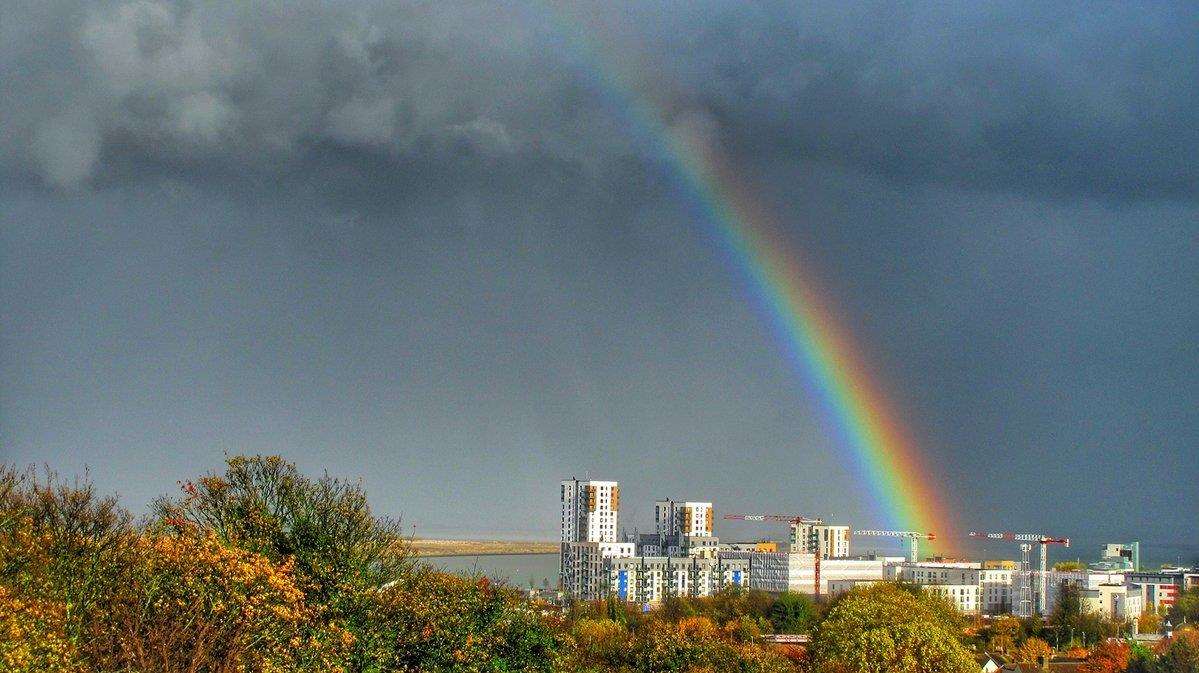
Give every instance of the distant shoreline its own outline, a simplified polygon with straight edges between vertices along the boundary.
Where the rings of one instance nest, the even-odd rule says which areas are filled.
[[[475,540],[416,539],[409,542],[417,557],[426,558],[461,556],[554,554],[559,552],[559,544],[555,542],[535,541]]]
[[[521,551],[499,551],[495,552],[455,553],[418,553],[418,557],[422,559],[462,557],[471,556],[504,556],[519,555],[523,556],[528,555],[554,555],[558,552],[534,551],[529,552]]]

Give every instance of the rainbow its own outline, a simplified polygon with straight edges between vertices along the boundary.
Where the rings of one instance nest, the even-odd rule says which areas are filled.
[[[651,87],[637,86],[638,63],[618,61],[612,49],[601,50],[588,39],[592,31],[572,30],[586,26],[587,18],[568,14],[563,3],[551,3],[548,8],[571,43],[594,66],[581,68],[616,114],[621,115],[638,142],[650,148],[670,168],[703,215],[698,219],[748,282],[791,365],[815,391],[829,421],[850,453],[857,473],[866,481],[889,527],[937,534],[939,548],[956,538],[957,531],[933,487],[934,479],[896,410],[889,403],[832,310],[833,303],[821,289],[772,216],[719,152],[717,145],[695,124],[669,124],[668,105],[651,99]]]

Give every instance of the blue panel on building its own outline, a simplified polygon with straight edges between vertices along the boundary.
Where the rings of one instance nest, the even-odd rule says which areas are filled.
[[[732,571],[733,583],[739,586],[741,583],[742,571],[738,570]]]
[[[621,599],[627,599],[628,589],[628,570],[620,570],[618,573],[618,594]]]

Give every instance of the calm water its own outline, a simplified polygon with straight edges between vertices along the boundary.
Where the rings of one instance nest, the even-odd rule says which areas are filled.
[[[537,587],[543,586],[543,581],[548,580],[551,586],[556,586],[558,570],[558,554],[515,554],[509,555],[454,556],[428,558],[424,560],[432,565],[454,573],[469,574],[480,573],[494,579],[502,580],[514,586],[528,589],[531,580]]]

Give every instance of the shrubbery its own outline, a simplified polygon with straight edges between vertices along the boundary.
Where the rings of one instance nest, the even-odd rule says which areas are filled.
[[[561,625],[541,615],[515,590],[435,572],[413,562],[396,523],[372,516],[360,486],[328,478],[308,480],[286,462],[274,457],[230,458],[226,472],[183,483],[180,498],[158,500],[152,521],[138,527],[113,498],[98,497],[89,483],[66,483],[53,476],[0,468],[0,670],[17,673],[51,671],[231,672],[236,671],[550,670],[558,660]]]
[[[709,598],[675,600],[647,616],[619,604],[579,605],[570,615],[526,600],[520,592],[482,577],[466,578],[434,571],[414,560],[396,522],[373,515],[360,485],[327,477],[312,480],[278,457],[230,457],[223,472],[180,483],[180,495],[156,500],[150,519],[138,526],[114,498],[98,496],[88,481],[67,483],[53,475],[0,468],[0,669],[6,672],[301,672],[634,670],[657,671],[794,671],[790,661],[752,641],[766,628],[773,599],[755,592],[731,591]],[[790,603],[778,614],[793,621],[808,613]]]

